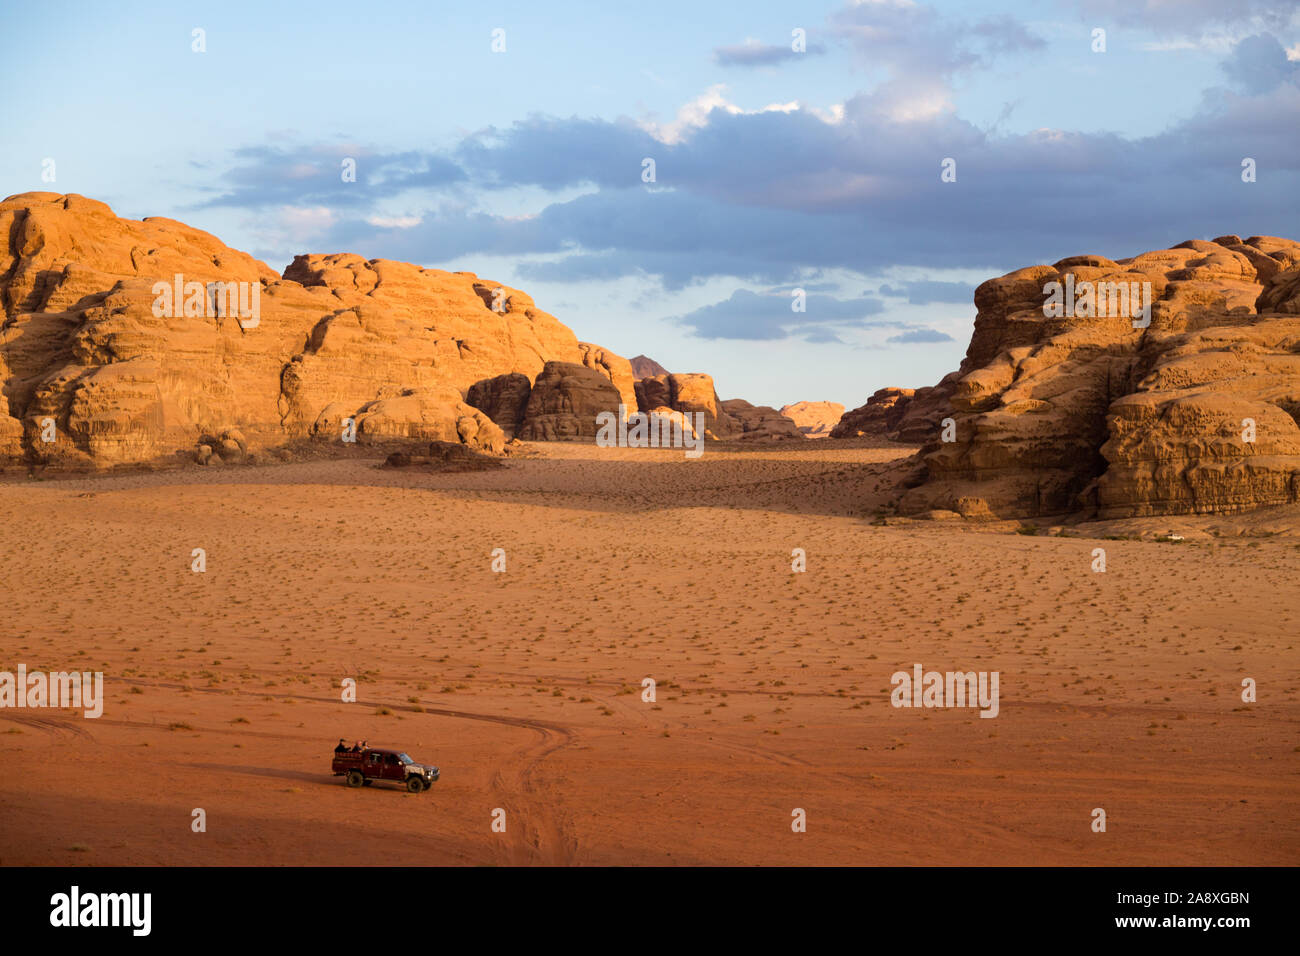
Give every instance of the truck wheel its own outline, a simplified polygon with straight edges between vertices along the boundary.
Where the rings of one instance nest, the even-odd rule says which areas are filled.
[[[406,786],[407,790],[412,793],[420,793],[424,789],[424,785],[422,779],[416,776],[412,776],[407,778]]]
[[[358,788],[362,786],[365,781],[363,774],[360,771],[354,770],[347,773],[346,781],[348,786],[354,788]]]

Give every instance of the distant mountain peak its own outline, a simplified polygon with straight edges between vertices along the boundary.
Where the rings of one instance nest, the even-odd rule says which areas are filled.
[[[634,379],[652,378],[658,375],[665,375],[670,374],[667,369],[654,360],[644,355],[638,355],[630,360]]]

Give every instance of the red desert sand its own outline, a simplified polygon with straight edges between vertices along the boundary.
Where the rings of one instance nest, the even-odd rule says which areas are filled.
[[[0,864],[1293,864],[1300,853],[1298,507],[1266,508],[1243,515],[1129,519],[1016,534],[1017,523],[877,517],[910,447],[828,439],[809,446],[713,446],[693,462],[679,452],[531,443],[501,469],[454,473],[382,467],[383,456],[0,483],[0,574],[5,583],[4,669],[103,671],[106,701],[101,719],[53,710],[0,710]],[[338,737],[398,748],[441,768],[441,780],[423,795],[383,786],[350,790],[328,771]],[[891,674],[924,668],[1000,672],[1000,711],[892,708]],[[1242,679],[1257,681],[1259,703],[1242,702]],[[206,572],[191,571],[193,548],[206,549]],[[792,572],[793,549],[806,550],[807,571]],[[1107,551],[1106,573],[1092,571],[1095,547]],[[344,678],[356,680],[357,702],[342,701]],[[656,701],[643,702],[642,679],[656,681]],[[1106,833],[1091,830],[1097,807],[1107,812]],[[505,549],[505,572],[493,572],[493,549]],[[796,809],[806,811],[806,833],[791,830]],[[201,807],[207,831],[191,829]]]

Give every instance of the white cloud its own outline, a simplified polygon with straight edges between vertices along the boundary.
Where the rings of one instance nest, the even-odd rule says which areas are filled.
[[[416,227],[423,221],[421,216],[394,216],[390,217],[380,216],[371,216],[366,218],[366,222],[378,228],[395,228],[404,229]]]
[[[311,207],[293,207],[287,206],[281,208],[280,219],[280,227],[291,239],[304,239],[309,238],[333,226],[337,220],[336,214],[330,208],[321,206]]]
[[[282,206],[274,218],[259,216],[244,220],[243,225],[254,238],[254,245],[260,249],[273,250],[277,256],[292,255],[292,251],[308,247],[338,222],[338,215],[332,210],[324,206],[306,207]]]
[[[673,146],[681,143],[689,131],[702,128],[707,125],[709,114],[717,108],[734,115],[752,115],[769,112],[789,113],[798,111],[801,107],[797,100],[784,103],[773,103],[756,110],[746,110],[728,100],[725,95],[726,84],[716,84],[679,108],[674,120],[668,123],[659,123],[652,120],[642,121],[639,125],[662,143]]]
[[[944,113],[953,111],[954,107],[946,87],[934,85],[927,89],[908,89],[902,84],[886,84],[878,101],[883,114],[895,122],[916,122],[933,120]]]
[[[1166,40],[1144,42],[1138,46],[1145,52],[1173,52],[1193,50],[1222,55],[1229,53],[1244,38],[1256,32],[1250,28],[1237,28],[1235,29],[1217,30],[1203,33],[1198,36],[1187,36]]]
[[[824,122],[830,125],[837,125],[842,123],[845,118],[845,108],[843,103],[837,103],[824,110],[814,107],[810,107],[809,111]]]
[[[1143,42],[1138,47],[1145,52],[1174,52],[1201,49],[1199,42],[1188,39],[1177,39],[1179,40]]]
[[[692,100],[680,107],[673,121],[665,124],[648,121],[641,123],[642,127],[657,139],[666,144],[673,145],[680,143],[687,131],[705,127],[709,113],[718,108],[734,114],[743,112],[739,107],[729,102],[722,93],[726,88],[725,84],[716,84]]]

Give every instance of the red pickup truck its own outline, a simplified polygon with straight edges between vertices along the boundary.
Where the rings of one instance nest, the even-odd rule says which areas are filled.
[[[335,751],[332,763],[332,773],[337,776],[345,776],[348,787],[358,788],[370,784],[376,780],[390,781],[403,784],[409,792],[418,793],[429,789],[440,777],[439,767],[417,763],[404,752],[377,748],[368,748],[361,751]]]

